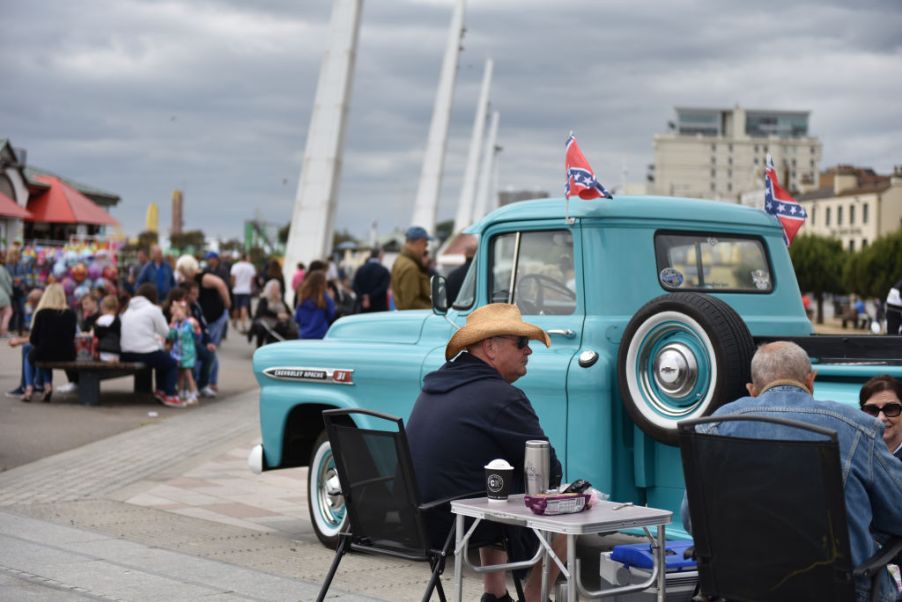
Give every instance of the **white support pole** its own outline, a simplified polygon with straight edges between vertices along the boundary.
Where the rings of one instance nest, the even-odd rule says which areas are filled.
[[[452,232],[459,232],[469,225],[473,219],[473,211],[476,198],[478,171],[485,130],[486,114],[489,102],[489,93],[492,75],[493,63],[492,59],[487,59],[485,63],[482,85],[477,107],[462,187]]]
[[[444,158],[460,47],[464,29],[463,24],[465,0],[457,0],[451,22],[442,69],[431,122],[411,223],[425,228],[433,235],[438,201],[441,185]]]
[[[283,267],[285,282],[290,282],[297,263],[325,258],[331,249],[341,170],[346,121],[351,93],[359,32],[362,0],[334,0],[330,26],[330,42],[321,66],[307,138],[299,184],[295,200]],[[294,298],[294,291],[288,290],[286,296],[289,302]]]
[[[473,220],[480,220],[490,209],[490,203],[489,198],[491,193],[493,176],[493,167],[495,156],[495,148],[500,117],[500,112],[496,110],[492,112],[488,136],[485,143],[485,148],[483,152],[483,161],[480,174],[479,189],[476,197],[476,201],[473,214]]]

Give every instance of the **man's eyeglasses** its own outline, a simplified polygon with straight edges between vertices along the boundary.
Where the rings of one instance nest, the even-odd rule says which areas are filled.
[[[902,411],[902,404],[896,403],[888,403],[882,406],[879,406],[875,404],[868,404],[861,407],[863,411],[875,417],[877,417],[881,411],[888,417],[898,417]]]
[[[518,350],[521,350],[527,347],[529,343],[529,337],[525,336],[521,336],[517,337],[513,336],[500,336],[495,338],[514,339],[515,344]]]

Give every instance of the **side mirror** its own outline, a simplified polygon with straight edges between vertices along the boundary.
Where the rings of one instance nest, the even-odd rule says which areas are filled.
[[[447,291],[446,280],[444,276],[437,275],[432,277],[431,284],[431,292],[433,312],[437,315],[446,315],[448,308]]]

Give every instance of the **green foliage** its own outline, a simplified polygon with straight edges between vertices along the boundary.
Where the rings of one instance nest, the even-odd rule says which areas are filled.
[[[261,246],[255,246],[248,250],[249,260],[253,265],[254,264],[258,271],[262,269],[265,263],[267,257],[266,252]]]
[[[224,241],[220,241],[219,248],[221,252],[230,252],[234,251],[243,252],[244,250],[244,245],[243,241],[235,238]]]
[[[143,231],[138,234],[138,241],[137,248],[142,249],[149,252],[151,246],[159,243],[159,238],[157,233],[152,231]]]
[[[332,248],[334,249],[340,244],[344,242],[349,242],[360,243],[360,241],[355,237],[346,229],[342,230],[336,230],[333,235],[333,243]]]
[[[290,222],[279,229],[277,234],[279,242],[283,245],[287,244],[290,227]]]
[[[191,230],[176,234],[170,235],[170,246],[175,249],[180,249],[186,252],[196,252],[205,249],[205,238],[204,233],[200,230]]]
[[[892,285],[902,276],[902,229],[892,234],[879,238],[871,245],[852,255],[845,267],[843,274],[843,282],[849,290],[866,297],[883,299]]]
[[[452,234],[454,220],[446,220],[436,224],[434,236],[440,241],[444,241],[448,239]]]
[[[846,262],[846,254],[839,240],[815,235],[802,235],[796,237],[790,249],[790,254],[801,291],[806,292],[813,292],[819,296],[824,293],[844,293],[843,280],[843,269]]]

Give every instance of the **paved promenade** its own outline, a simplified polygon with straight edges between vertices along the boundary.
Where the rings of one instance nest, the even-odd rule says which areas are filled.
[[[257,386],[250,373],[251,348],[240,339],[228,341],[223,352],[223,396],[186,410],[170,410],[148,398],[131,395],[129,378],[102,383],[101,407],[82,408],[73,394],[56,396],[51,404],[27,404],[7,399],[3,410],[17,416],[16,426],[0,425],[0,438],[12,436],[27,440],[27,431],[56,433],[56,441],[47,441],[52,449],[73,440],[73,448],[0,472],[0,601],[113,600],[314,600],[333,553],[317,542],[307,517],[306,468],[253,475],[246,466],[247,452],[259,439]],[[355,554],[345,557],[330,591],[330,600],[419,600],[428,577],[427,565]],[[102,428],[122,431],[81,446],[78,431],[94,429],[91,420],[103,420],[112,413],[121,417]],[[0,349],[3,376],[0,385],[13,384],[10,358],[16,350]],[[479,579],[467,577],[465,599],[478,599],[481,591]],[[453,563],[444,577],[446,585],[450,580]],[[56,372],[58,383],[66,378]]]

